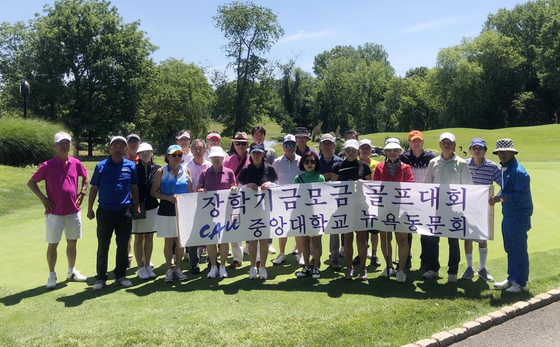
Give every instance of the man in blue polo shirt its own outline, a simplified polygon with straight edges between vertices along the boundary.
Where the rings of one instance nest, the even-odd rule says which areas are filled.
[[[87,217],[91,220],[97,215],[97,236],[98,240],[97,259],[97,274],[93,290],[101,290],[106,284],[107,279],[108,253],[113,231],[115,232],[117,246],[116,265],[114,270],[115,282],[124,287],[129,287],[133,285],[125,276],[128,263],[128,243],[130,238],[132,225],[132,217],[130,209],[131,201],[131,194],[134,201],[139,201],[138,181],[135,163],[123,158],[126,152],[127,143],[125,137],[117,136],[111,139],[109,147],[110,156],[96,165],[91,182]],[[99,197],[97,213],[93,212],[93,205],[99,192]],[[136,203],[134,215],[140,214],[140,206]]]

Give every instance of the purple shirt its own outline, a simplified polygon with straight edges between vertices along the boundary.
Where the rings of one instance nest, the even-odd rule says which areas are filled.
[[[212,191],[228,189],[236,182],[235,174],[231,169],[222,166],[222,170],[216,173],[212,167],[209,168],[201,174],[199,180],[199,184],[203,186],[208,191]]]
[[[37,183],[45,179],[46,192],[49,199],[55,206],[52,211],[45,211],[46,214],[51,213],[58,215],[67,215],[76,213],[80,211],[79,207],[76,205],[78,182],[78,177],[87,177],[87,171],[79,160],[75,158],[68,157],[67,163],[62,162],[57,156],[52,159],[43,162],[32,177]]]

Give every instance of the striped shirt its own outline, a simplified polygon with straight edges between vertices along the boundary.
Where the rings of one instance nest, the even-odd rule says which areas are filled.
[[[497,164],[490,160],[483,158],[481,165],[477,167],[472,158],[468,158],[470,159],[466,159],[473,181],[474,185],[492,185],[494,181],[501,186],[501,171]]]

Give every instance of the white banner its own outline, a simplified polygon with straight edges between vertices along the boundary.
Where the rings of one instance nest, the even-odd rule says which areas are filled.
[[[257,191],[247,188],[240,189],[237,194],[231,194],[229,190],[184,194],[178,195],[177,210],[179,237],[183,245],[190,246],[295,236],[313,236],[325,234],[336,234],[366,230],[394,231],[455,238],[479,240],[493,239],[493,210],[488,203],[491,186],[475,185],[431,184],[368,181],[358,182],[338,182],[295,184],[274,187],[264,191]]]

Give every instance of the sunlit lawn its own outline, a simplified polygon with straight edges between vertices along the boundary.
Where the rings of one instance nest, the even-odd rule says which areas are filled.
[[[559,185],[551,183],[560,171],[560,164],[553,153],[541,157],[528,137],[527,141],[516,140],[520,137],[512,136],[520,152],[519,158],[530,173],[535,210],[532,229],[529,234],[531,269],[528,293],[515,295],[493,290],[489,284],[477,278],[473,281],[460,280],[457,284],[445,284],[445,277],[434,283],[422,280],[419,265],[419,237],[415,237],[413,247],[413,269],[404,285],[378,277],[381,269],[369,268],[370,280],[366,283],[344,280],[342,274],[333,272],[323,263],[321,280],[296,279],[295,258],[289,255],[287,265],[276,267],[268,266],[270,279],[264,282],[247,280],[248,260],[239,270],[229,270],[230,278],[222,280],[206,280],[207,269],[200,275],[188,274],[188,282],[168,284],[163,282],[164,266],[161,238],[155,241],[154,261],[158,279],[146,282],[136,279],[133,269],[128,270],[135,286],[126,290],[110,284],[103,292],[92,292],[93,277],[86,283],[69,283],[62,281],[66,270],[65,243],[60,243],[58,268],[59,284],[56,290],[48,291],[44,288],[48,274],[45,257],[44,224],[40,202],[28,190],[25,184],[34,170],[0,166],[0,223],[2,271],[0,283],[0,346],[79,346],[210,345],[374,345],[391,346],[409,343],[427,337],[436,332],[449,329],[508,304],[560,286],[560,250],[556,231],[559,220],[555,197],[560,194]],[[86,275],[94,276],[96,244],[95,222],[87,220],[84,213],[83,239],[79,242],[78,268]],[[495,221],[496,239],[490,242],[488,269],[499,281],[506,277],[506,264],[500,232],[500,212],[498,207]],[[458,142],[467,143],[475,129],[456,130]],[[442,242],[440,260],[444,266],[447,261],[447,242]],[[488,134],[489,139],[509,136],[509,130]],[[427,133],[427,142],[432,141],[440,131]],[[110,269],[114,261],[114,243],[110,253]],[[91,171],[96,162],[86,162],[86,168]],[[384,138],[385,134],[375,134],[367,138]],[[324,249],[328,251],[328,240],[324,237]],[[465,270],[464,256],[459,271]],[[290,240],[288,250],[294,246]]]

